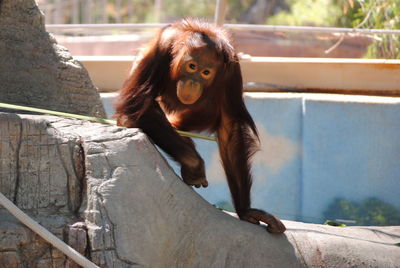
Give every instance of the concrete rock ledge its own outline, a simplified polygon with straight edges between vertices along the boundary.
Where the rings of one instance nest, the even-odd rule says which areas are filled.
[[[271,235],[262,227],[243,222],[213,207],[179,179],[146,136],[137,129],[129,129],[49,116],[25,115],[0,113],[0,191],[25,211],[58,236],[72,245],[101,267],[399,267],[400,251],[400,227],[347,227],[343,228],[286,221],[288,231],[282,235]],[[64,256],[30,231],[4,210],[0,208],[0,263],[10,267],[75,267]]]

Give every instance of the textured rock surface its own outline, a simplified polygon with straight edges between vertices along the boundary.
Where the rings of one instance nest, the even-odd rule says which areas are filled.
[[[45,31],[44,17],[34,0],[1,0],[0,6],[0,102],[10,103],[80,114],[104,117],[105,113],[96,88],[92,83],[85,69],[78,61],[74,60],[66,49],[58,45],[53,37]]]
[[[78,135],[64,135],[49,126],[47,121],[38,117],[31,120],[26,120],[14,114],[0,113],[0,191],[22,209],[59,237],[63,238],[65,231],[68,235],[67,225],[76,221],[81,203],[84,172],[83,150]],[[66,260],[63,254],[53,248],[42,239],[25,228],[15,219],[3,210],[0,210],[0,263],[7,263],[6,267],[58,267],[62,266]]]
[[[400,227],[341,228],[292,222],[286,222],[289,231],[282,235],[273,235],[266,233],[265,228],[240,221],[210,205],[178,178],[144,134],[135,129],[127,129],[47,116],[21,115],[0,113],[0,191],[58,236],[72,245],[102,267],[328,267],[398,267],[400,248],[394,244],[400,242]],[[0,263],[10,267],[70,267],[74,265],[60,253],[19,223],[4,210],[0,208]],[[85,221],[85,225],[76,221]]]

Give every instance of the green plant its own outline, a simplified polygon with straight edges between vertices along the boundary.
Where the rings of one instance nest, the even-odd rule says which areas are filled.
[[[338,20],[338,24],[345,27],[363,28],[370,29],[389,29],[396,30],[400,29],[400,2],[397,0],[360,0],[356,1],[352,0],[337,0],[337,4],[342,5],[343,7],[343,14]],[[369,58],[377,58],[400,59],[400,34],[384,34],[379,36],[375,35],[371,44],[368,48],[367,52],[364,57]]]
[[[396,30],[400,29],[400,0],[323,0],[319,1],[311,0],[286,0],[290,8],[290,12],[283,11],[267,19],[266,23],[274,25],[313,26],[320,26],[343,27],[373,29],[381,29]],[[379,35],[370,35],[372,41],[364,57],[371,58],[400,59],[400,34],[381,34]]]
[[[327,219],[338,220],[336,219],[350,220],[354,220],[356,223],[356,225],[372,225],[379,226],[396,225],[400,225],[400,213],[397,209],[390,205],[385,203],[377,198],[367,198],[364,202],[360,203],[352,202],[344,199],[336,198],[327,208],[323,215]]]
[[[179,18],[190,17],[213,18],[214,14],[215,6],[216,1],[212,0],[197,0],[199,1],[187,0],[178,1],[172,0],[164,0],[163,6],[162,15],[167,21],[174,21]]]
[[[330,0],[322,0],[318,1],[312,0],[286,0],[290,8],[290,12],[283,11],[267,19],[266,23],[268,24],[275,25],[306,26],[331,26],[335,24],[337,19],[341,13],[340,8],[336,5]]]

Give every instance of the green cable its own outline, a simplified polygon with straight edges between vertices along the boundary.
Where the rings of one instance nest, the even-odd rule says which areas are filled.
[[[4,108],[8,109],[28,111],[30,112],[34,112],[59,116],[64,117],[85,120],[95,122],[112,125],[116,125],[116,121],[115,120],[100,118],[89,116],[75,114],[56,111],[50,110],[31,107],[2,103],[0,101],[0,108]],[[208,136],[189,132],[177,130],[178,133],[182,136],[193,138],[195,138],[212,141],[216,141],[216,138],[212,136]]]

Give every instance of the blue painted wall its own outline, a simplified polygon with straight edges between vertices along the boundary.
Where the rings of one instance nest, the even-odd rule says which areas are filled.
[[[392,98],[327,95],[285,94],[250,93],[245,96],[246,104],[258,127],[261,140],[261,150],[253,158],[253,168],[254,180],[252,192],[253,206],[264,209],[284,219],[321,223],[325,221],[324,212],[335,198],[342,198],[350,201],[361,202],[368,198],[376,197],[400,210],[400,100]],[[198,150],[206,162],[207,174],[210,186],[196,191],[212,204],[219,204],[230,201],[230,194],[220,162],[216,143],[196,140]],[[111,112],[109,99],[104,99],[107,111]],[[176,171],[180,170],[173,163]]]
[[[304,130],[303,135],[303,198],[302,207],[300,212],[303,218],[311,221],[315,218],[319,218],[328,205],[334,198],[339,197],[353,201],[360,202],[368,198],[375,197],[400,209],[400,101],[394,102],[379,102],[372,100],[365,102],[340,102],[325,100],[306,100],[303,119]],[[357,97],[352,97],[353,101]]]

